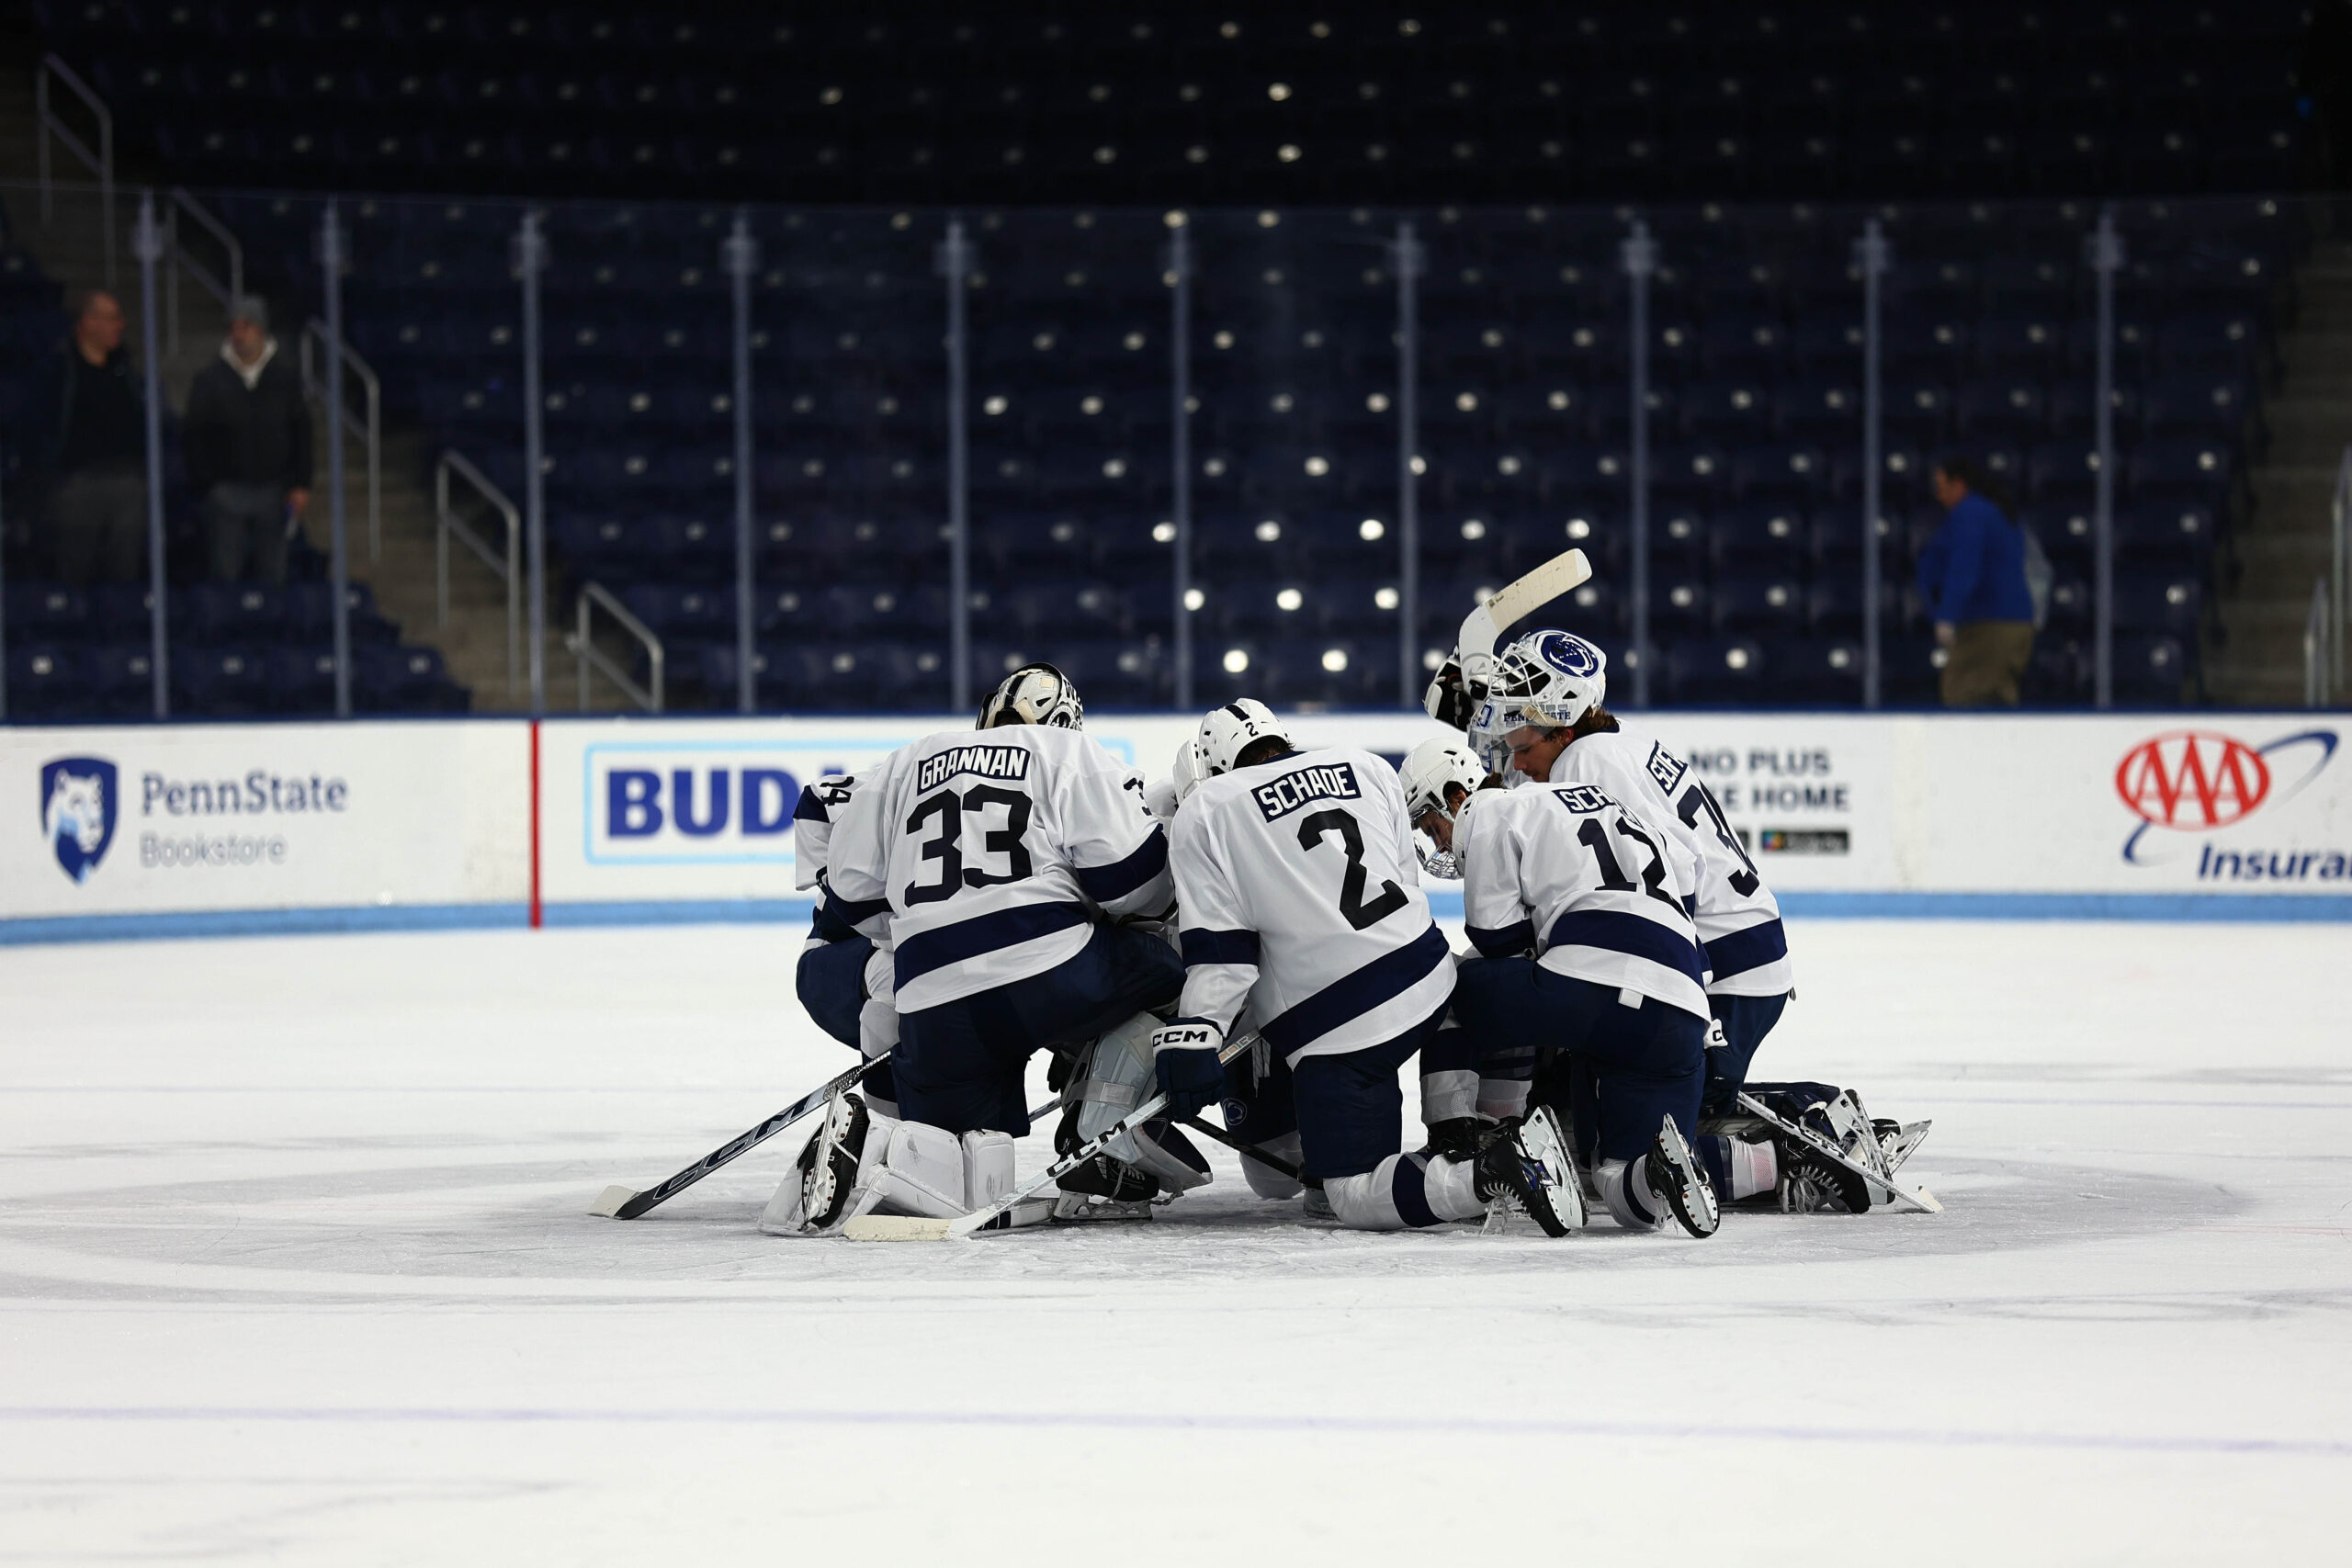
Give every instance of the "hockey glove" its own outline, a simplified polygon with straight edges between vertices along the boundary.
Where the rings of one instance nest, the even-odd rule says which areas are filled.
[[[1485,682],[1467,682],[1461,662],[1450,658],[1433,677],[1424,694],[1424,708],[1433,719],[1465,732],[1486,694]]]
[[[1155,1075],[1159,1089],[1169,1097],[1168,1116],[1178,1119],[1197,1115],[1204,1108],[1219,1103],[1223,1098],[1224,1074],[1218,1056],[1224,1042],[1223,1031],[1214,1023],[1196,1020],[1180,1020],[1158,1028],[1151,1037]]]

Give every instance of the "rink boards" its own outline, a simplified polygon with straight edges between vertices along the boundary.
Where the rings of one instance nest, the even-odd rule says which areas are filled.
[[[0,729],[0,942],[263,931],[805,918],[790,823],[802,787],[958,721],[873,717],[735,719],[695,717]],[[1705,780],[1789,913],[2297,919],[2352,919],[2352,759],[2339,757],[2346,727],[2330,715],[1887,716],[1673,712],[1628,720],[1663,774]],[[1374,714],[1299,717],[1302,744],[1353,744],[1396,757],[1439,728],[1418,716]],[[1193,722],[1180,717],[1100,716],[1089,733],[1149,776],[1162,775]],[[1436,882],[1433,907],[1458,915],[1458,892]]]

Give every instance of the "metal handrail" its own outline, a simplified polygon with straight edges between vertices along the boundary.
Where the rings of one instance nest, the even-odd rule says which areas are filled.
[[[242,245],[233,233],[183,187],[173,187],[168,194],[165,222],[167,353],[178,354],[180,331],[179,279],[182,270],[188,272],[227,314],[233,312],[235,301],[243,295],[243,261]],[[206,267],[180,241],[179,218],[184,212],[219,243],[226,258],[225,279]]]
[[[41,215],[44,225],[54,220],[51,147],[52,136],[98,177],[104,234],[104,280],[110,288],[115,283],[114,138],[111,112],[104,101],[53,52],[44,52],[36,71],[37,133]],[[72,91],[96,118],[98,146],[95,152],[59,118],[51,107],[50,82],[52,76]]]
[[[449,610],[449,539],[453,534],[467,546],[507,585],[507,662],[510,697],[520,692],[521,563],[521,515],[517,506],[468,459],[453,449],[442,452],[435,469],[437,626],[447,627]],[[503,558],[455,513],[451,502],[451,475],[462,480],[502,516],[505,531],[505,547]]]
[[[368,513],[370,561],[380,560],[381,467],[381,397],[379,378],[345,340],[339,355],[345,370],[360,381],[364,392],[361,412],[354,412],[346,400],[344,416],[345,430],[364,443],[367,454]],[[327,333],[325,323],[314,316],[306,322],[300,342],[300,367],[306,395],[324,402],[326,383],[314,366],[313,343],[319,344],[319,358],[323,359]]]
[[[2338,646],[2337,624],[2332,617],[2328,580],[2315,579],[2303,637],[2304,670],[2304,706],[2316,708],[2331,706]]]
[[[565,640],[577,660],[579,712],[590,712],[592,669],[602,672],[639,706],[654,715],[662,712],[665,685],[665,650],[660,638],[602,585],[592,581],[582,587],[576,605],[576,631]],[[640,688],[625,670],[595,646],[593,639],[593,610],[599,604],[648,651],[650,685]]]

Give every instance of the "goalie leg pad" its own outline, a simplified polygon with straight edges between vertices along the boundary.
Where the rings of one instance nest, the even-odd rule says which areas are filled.
[[[1075,1132],[1077,1145],[1091,1142],[1144,1101],[1155,1089],[1151,1036],[1160,1021],[1148,1012],[1138,1012],[1099,1038],[1082,1065],[1083,1077],[1069,1090],[1076,1103]],[[1141,1163],[1136,1135],[1131,1131],[1112,1140],[1104,1149],[1115,1158],[1130,1164]]]
[[[964,1134],[961,1141],[963,1163],[963,1195],[967,1210],[987,1206],[1014,1188],[1014,1139],[1008,1134],[990,1130]]]
[[[851,1212],[907,1214],[936,1218],[956,1218],[968,1211],[965,1191],[966,1156],[964,1138],[939,1127],[914,1122],[898,1122],[880,1160],[861,1174],[861,1191],[852,1200]]]

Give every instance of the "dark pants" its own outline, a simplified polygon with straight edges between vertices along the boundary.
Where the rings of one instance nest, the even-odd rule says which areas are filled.
[[[1790,998],[1785,994],[1768,996],[1709,996],[1712,1013],[1722,1024],[1727,1044],[1706,1051],[1706,1077],[1702,1099],[1702,1113],[1709,1116],[1730,1115],[1736,1109],[1736,1098],[1746,1082],[1753,1057],[1765,1038],[1779,1021]]]
[[[1039,1048],[1090,1041],[1142,1011],[1172,1004],[1182,990],[1183,964],[1165,941],[1140,931],[1098,925],[1079,954],[1051,971],[900,1017],[900,1043],[893,1057],[901,1115],[958,1134],[986,1129],[1023,1135],[1028,1131],[1023,1075],[1028,1057]]]
[[[1384,1160],[1402,1151],[1403,1113],[1398,1072],[1436,1032],[1446,1012],[1442,1009],[1395,1040],[1351,1052],[1302,1058],[1293,1071],[1293,1092],[1305,1174],[1325,1181],[1373,1172]]]
[[[1649,997],[1632,1008],[1621,1001],[1619,989],[1557,974],[1526,958],[1483,958],[1460,966],[1453,1005],[1456,1016],[1483,1051],[1502,1058],[1515,1047],[1532,1046],[1566,1055],[1571,1081],[1588,1074],[1591,1100],[1582,1117],[1572,1095],[1571,1119],[1578,1122],[1577,1148],[1604,1159],[1635,1159],[1650,1148],[1663,1119],[1670,1116],[1686,1139],[1694,1135],[1705,1074],[1705,1021]],[[1482,1073],[1507,1077],[1482,1055]],[[1547,1085],[1539,1082],[1538,1100],[1546,1099]]]
[[[211,580],[217,582],[252,581],[282,586],[286,579],[288,553],[286,491],[277,484],[220,483],[207,492],[204,508]]]
[[[143,476],[136,471],[112,468],[72,473],[60,479],[51,493],[49,511],[55,534],[54,555],[57,576],[62,583],[78,588],[102,581],[136,581],[141,577],[147,553],[147,491]]]

